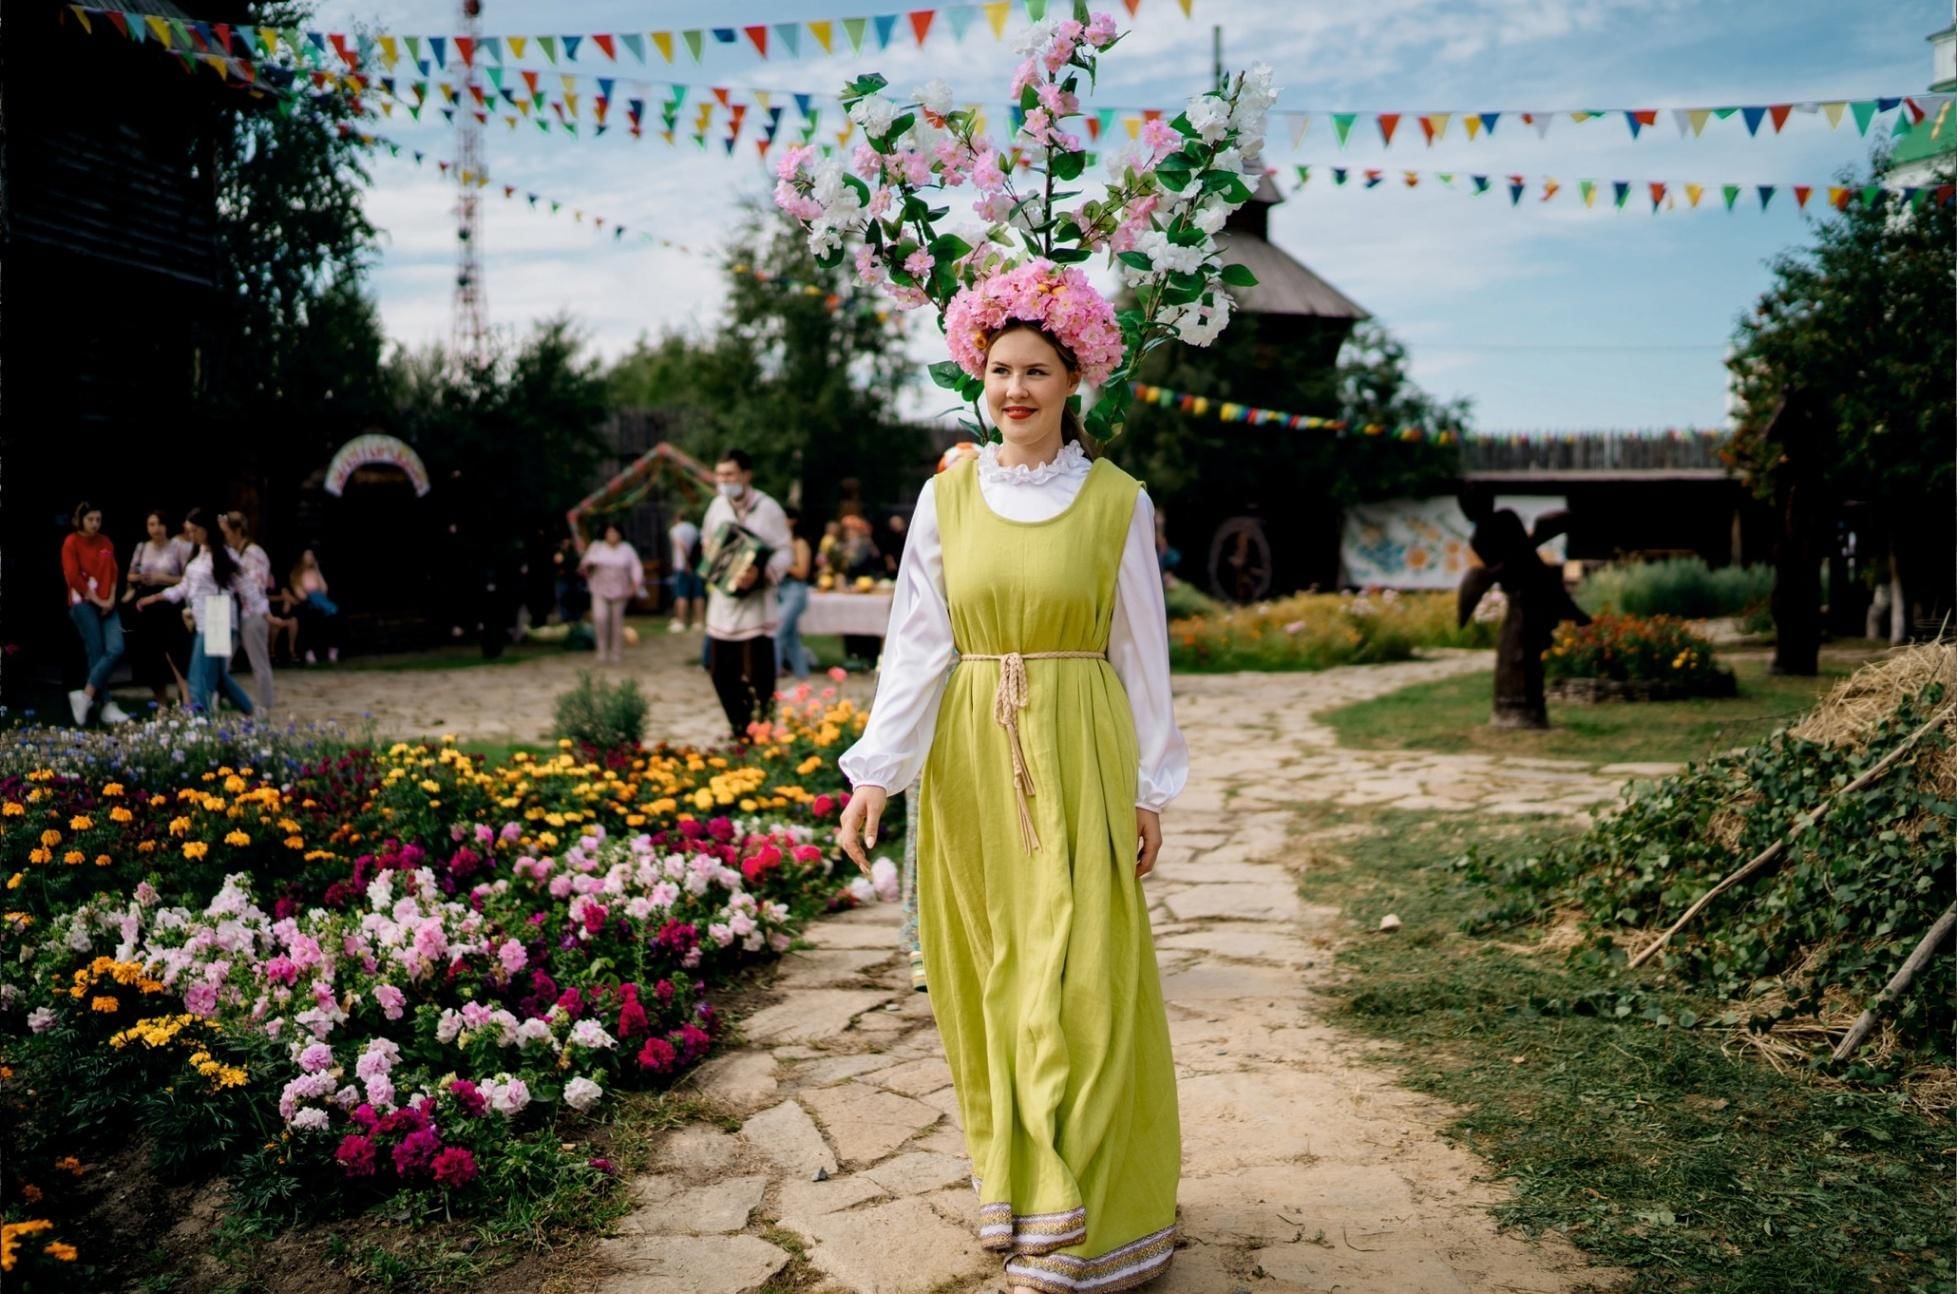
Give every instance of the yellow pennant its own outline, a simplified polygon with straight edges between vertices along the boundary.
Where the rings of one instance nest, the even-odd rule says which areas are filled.
[[[383,100],[381,106],[383,115],[391,118],[393,114],[394,103],[390,100]]]
[[[1185,18],[1192,16],[1192,8],[1193,0],[1179,0],[1179,6]]]
[[[808,21],[807,26],[811,34],[826,53],[834,52],[832,47],[834,26],[833,20]]]
[[[221,56],[207,53],[199,56],[203,62],[214,70],[221,80],[225,80],[229,78],[228,60]]]
[[[978,105],[970,105],[967,110],[971,115],[973,126],[973,134],[982,136],[987,130],[987,120],[982,107]]]
[[[576,90],[576,76],[571,74],[561,74],[560,78],[563,90],[567,97]]]
[[[665,62],[669,64],[673,62],[674,53],[673,37],[671,31],[655,31],[650,34],[655,45],[661,54]]]
[[[577,95],[567,89],[563,97],[567,115],[574,118],[578,115],[577,100]]]
[[[529,38],[525,36],[513,36],[504,38],[512,58],[522,58]]]
[[[518,116],[507,114],[503,117],[510,130],[514,131],[517,127],[518,123]]]
[[[1584,205],[1588,208],[1594,208],[1598,190],[1593,183],[1583,190]]]
[[[276,55],[279,47],[279,34],[276,28],[269,27],[259,27],[258,31],[261,47],[268,57]],[[291,51],[296,55],[298,51]]]
[[[756,90],[753,97],[756,104],[764,113],[771,107],[771,93],[763,90]]]
[[[382,53],[382,60],[384,65],[391,69],[395,67],[398,61],[397,37],[393,35],[379,35],[376,40]]]
[[[1701,135],[1711,115],[1710,109],[1696,108],[1688,111],[1688,116],[1691,126],[1692,133],[1695,138]]]
[[[1192,405],[1192,412],[1200,416],[1208,414],[1210,402],[1207,397],[1199,397],[1194,398]]]
[[[1429,145],[1444,138],[1452,114],[1448,113],[1429,114],[1423,119],[1429,128],[1430,132]]]
[[[1471,112],[1464,116],[1464,127],[1470,141],[1477,139],[1481,126],[1480,118],[1478,114]]]
[[[1571,111],[1570,116],[1574,122],[1581,124],[1588,121],[1592,115],[1590,112],[1582,110]]]
[[[439,83],[439,88],[446,103],[453,104],[457,101],[457,91],[453,85],[446,83]]]
[[[520,98],[517,103],[517,107],[520,114],[527,119],[532,107],[532,100],[528,98]]]
[[[1822,103],[1821,107],[1829,122],[1831,127],[1838,127],[1841,121],[1847,106],[1846,101],[1832,101]]]
[[[166,19],[156,16],[148,16],[145,20],[157,39],[166,50],[171,48],[171,33]]]
[[[854,120],[845,123],[845,125],[842,130],[838,132],[838,143],[842,145],[847,145],[853,134],[855,126]]]
[[[1139,116],[1127,116],[1122,119],[1124,127],[1129,138],[1132,141],[1137,139],[1144,119]]]
[[[1545,177],[1541,201],[1549,202],[1560,190],[1560,183],[1552,177]]]
[[[1703,186],[1695,183],[1688,183],[1684,185],[1688,200],[1689,206],[1695,208],[1699,205],[1704,191]]]
[[[986,3],[983,7],[995,38],[1002,38],[1005,24],[1010,12],[1011,6],[1010,0],[995,0],[991,3]]]
[[[92,26],[87,12],[81,5],[70,5],[69,7],[78,22],[82,27],[85,33],[92,35]]]

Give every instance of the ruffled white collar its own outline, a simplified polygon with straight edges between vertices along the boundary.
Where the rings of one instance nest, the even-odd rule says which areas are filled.
[[[1021,465],[1007,466],[998,462],[999,444],[987,443],[980,450],[977,470],[982,481],[1008,485],[1037,486],[1053,480],[1087,473],[1092,464],[1078,441],[1063,442],[1060,452],[1046,463],[1032,466]]]

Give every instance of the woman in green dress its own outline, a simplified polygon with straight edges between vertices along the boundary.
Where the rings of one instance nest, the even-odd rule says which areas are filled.
[[[1088,458],[1068,399],[1082,380],[1078,320],[1110,308],[1058,282],[1052,292],[965,339],[1001,440],[926,483],[902,559],[875,706],[863,737],[840,761],[855,789],[838,832],[844,849],[865,868],[889,792],[919,785],[919,918],[930,997],[954,1080],[979,1203],[980,1243],[1004,1255],[1014,1293],[1130,1290],[1162,1274],[1174,1255],[1180,1142],[1174,1070],[1142,883],[1160,848],[1159,813],[1187,780],[1187,754],[1170,703],[1166,625],[1150,503],[1136,480],[1111,463]]]

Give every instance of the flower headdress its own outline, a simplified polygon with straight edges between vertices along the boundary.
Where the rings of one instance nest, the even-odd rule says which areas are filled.
[[[825,267],[841,263],[848,241],[859,276],[907,308],[934,305],[953,359],[930,366],[934,380],[977,405],[986,342],[1006,322],[1020,320],[1043,328],[1073,352],[1100,398],[1084,418],[1088,433],[1103,441],[1119,433],[1132,396],[1128,378],[1145,354],[1172,339],[1205,346],[1221,332],[1232,308],[1225,286],[1253,286],[1257,280],[1243,266],[1221,264],[1213,237],[1260,176],[1264,121],[1275,96],[1269,68],[1256,68],[1198,96],[1173,121],[1147,120],[1131,145],[1108,158],[1103,192],[1070,208],[1060,205],[1083,192],[1055,188],[1080,180],[1090,159],[1079,138],[1062,127],[1080,112],[1080,76],[1094,82],[1099,57],[1119,42],[1113,18],[1076,1],[1072,17],[1035,24],[1012,82],[1018,128],[1004,150],[986,138],[979,109],[953,109],[950,89],[938,81],[917,90],[913,104],[901,106],[880,94],[888,82],[874,74],[857,78],[842,95],[848,114],[864,136],[847,161],[805,145],[788,149],[777,162],[776,203],[804,224],[813,253]],[[938,226],[950,209],[930,201],[967,184],[977,193],[971,207],[987,225],[975,244]],[[1120,264],[1134,304],[1117,312],[1077,266],[1103,253]]]

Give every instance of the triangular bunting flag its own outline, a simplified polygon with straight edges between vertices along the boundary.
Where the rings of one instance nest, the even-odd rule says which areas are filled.
[[[1436,140],[1443,139],[1452,114],[1448,113],[1437,113],[1421,115],[1420,124],[1427,143],[1430,148]]]
[[[1493,137],[1498,121],[1502,114],[1498,111],[1477,114],[1482,129]]]
[[[1807,202],[1812,193],[1812,185],[1794,185],[1793,189],[1798,209],[1804,210]]]
[[[1309,183],[1310,177],[1310,165],[1297,165],[1295,168],[1299,183],[1301,187]]]
[[[548,60],[554,65],[557,61],[557,38],[553,36],[538,36],[536,40],[539,48],[543,50]]]
[[[1390,146],[1393,135],[1401,118],[1401,113],[1379,113],[1377,117],[1378,125],[1384,144]]]
[[[1741,191],[1740,186],[1733,184],[1722,185],[1722,195],[1725,207],[1729,212],[1733,210],[1736,201]]]
[[[932,9],[923,9],[910,12],[907,16],[917,44],[920,48],[924,45],[937,11]]]
[[[1010,0],[992,0],[983,6],[987,19],[995,38],[1003,38],[1005,24],[1011,9]]]
[[[564,56],[567,61],[572,61],[576,59],[579,46],[583,39],[582,35],[565,35],[561,37],[563,48]]]
[[[1382,182],[1383,172],[1377,168],[1368,168],[1363,172],[1364,178],[1364,187],[1370,189],[1376,187]]]
[[[666,63],[671,64],[674,58],[674,49],[672,33],[668,31],[655,31],[650,33],[650,38]]]
[[[478,51],[485,54],[499,65],[503,62],[502,45],[502,37],[490,36],[481,38],[478,42]]]
[[[1652,205],[1653,214],[1657,212],[1665,199],[1667,188],[1666,183],[1653,181],[1648,184]]]
[[[619,41],[633,57],[637,63],[643,64],[645,60],[645,38],[642,34],[634,33],[621,33],[618,37]]]
[[[790,58],[799,57],[799,47],[801,28],[796,22],[774,24],[774,31],[777,40],[787,51]]]
[[[1765,116],[1767,110],[1763,107],[1752,106],[1740,108],[1740,113],[1750,137],[1756,135],[1758,128]]]
[[[1688,183],[1684,186],[1688,199],[1689,206],[1696,209],[1699,205],[1704,192],[1703,186],[1695,183]]]
[[[616,46],[613,34],[594,34],[591,38],[594,43],[606,57],[608,61],[616,61]]]
[[[867,28],[868,19],[860,18],[843,18],[844,31],[849,40],[853,52],[861,52],[864,35]]]
[[[1311,115],[1307,113],[1294,114],[1291,138],[1291,144],[1294,149],[1300,146],[1308,130]]]
[[[950,7],[943,11],[949,23],[955,41],[962,42],[967,30],[979,11],[975,6],[959,4]]]
[[[521,59],[525,53],[529,37],[513,35],[505,38],[511,57]]]
[[[1594,207],[1596,195],[1596,186],[1593,180],[1584,179],[1579,181],[1579,192],[1585,208]]]
[[[1356,119],[1357,113],[1338,113],[1334,112],[1332,116],[1335,131],[1341,148],[1345,147],[1350,132]]]
[[[877,15],[873,19],[879,49],[887,49],[894,31],[898,15],[894,14]]]
[[[1419,180],[1419,172],[1411,170],[1403,170],[1403,184],[1409,189],[1417,187]]]
[[[743,29],[745,33],[761,58],[766,60],[769,30],[765,24],[746,25]]]
[[[826,54],[833,52],[833,20],[819,20],[807,22],[808,30]]]
[[[1512,207],[1518,205],[1526,186],[1521,176],[1510,176],[1508,187],[1511,198]]]
[[[1490,187],[1490,177],[1483,175],[1471,175],[1470,180],[1477,196],[1487,193]]]
[[[1875,101],[1851,101],[1850,108],[1858,129],[1858,133],[1865,136],[1876,109]]]
[[[1838,128],[1848,106],[1846,101],[1825,101],[1820,106],[1822,111],[1827,118],[1831,128]]]
[[[1543,184],[1543,191],[1540,201],[1545,202],[1550,201],[1561,189],[1560,183],[1552,177],[1546,177]]]
[[[1873,209],[1880,204],[1885,193],[1879,184],[1870,184],[1861,187],[1860,194],[1865,209]]]
[[[1776,191],[1776,186],[1766,185],[1757,185],[1756,190],[1759,198],[1761,210],[1766,210]]]
[[[1780,133],[1792,110],[1792,104],[1769,105],[1768,112],[1775,134]]]
[[[1463,123],[1465,132],[1470,141],[1476,140],[1482,127],[1479,114],[1469,113],[1464,115]]]
[[[465,66],[473,66],[473,60],[475,52],[475,40],[466,36],[458,35],[453,38],[456,51]]]
[[[1630,188],[1629,181],[1612,181],[1614,205],[1621,210],[1627,201]]]
[[[682,32],[682,36],[689,53],[696,65],[701,62],[704,37],[704,32],[699,29],[687,29]]]

